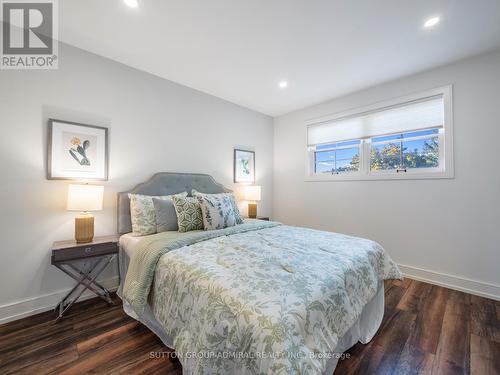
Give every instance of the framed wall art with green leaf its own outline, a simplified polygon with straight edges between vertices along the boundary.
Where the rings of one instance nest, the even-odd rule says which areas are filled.
[[[47,179],[80,180],[108,180],[108,128],[59,120],[51,119],[49,121],[47,175]]]
[[[255,183],[255,152],[246,150],[234,149],[234,183]]]

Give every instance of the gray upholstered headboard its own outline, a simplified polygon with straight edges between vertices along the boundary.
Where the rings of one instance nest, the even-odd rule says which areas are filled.
[[[130,200],[127,194],[132,193],[147,195],[160,196],[174,194],[186,191],[190,194],[192,189],[196,190],[203,193],[214,193],[231,192],[231,190],[225,188],[223,185],[216,182],[213,177],[207,174],[179,173],[162,172],[154,175],[147,181],[139,185],[128,191],[118,193],[118,233],[122,234],[131,232],[132,228],[130,212]]]

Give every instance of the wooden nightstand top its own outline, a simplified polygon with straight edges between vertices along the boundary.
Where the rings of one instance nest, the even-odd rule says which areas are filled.
[[[53,243],[52,250],[64,249],[78,247],[86,246],[90,246],[105,243],[118,243],[120,235],[111,235],[107,236],[95,237],[92,242],[86,243],[77,243],[75,240],[57,241]]]
[[[66,241],[58,241],[53,244],[51,262],[53,264],[61,262],[70,261],[105,255],[113,254],[118,252],[118,247],[119,235],[110,235],[112,236],[95,237],[93,241],[88,243],[78,243],[74,240]]]

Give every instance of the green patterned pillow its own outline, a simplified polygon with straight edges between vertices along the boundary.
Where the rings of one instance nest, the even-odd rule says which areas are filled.
[[[193,189],[191,194],[195,197],[208,197],[206,198],[214,197],[218,198],[219,197],[227,197],[230,199],[232,208],[233,209],[233,213],[236,220],[236,224],[242,224],[243,220],[240,213],[234,196],[233,193],[227,192],[229,193],[217,193],[213,194],[203,193],[197,191]]]
[[[164,200],[170,200],[175,195],[159,196],[150,196],[138,194],[128,194],[130,201],[130,207],[132,227],[133,233],[138,236],[147,235],[157,233],[156,211],[154,207],[153,198]],[[187,191],[176,195],[184,197],[187,196]]]
[[[173,196],[172,199],[175,209],[177,216],[178,222],[179,232],[186,232],[194,230],[199,230],[204,229],[203,222],[202,213],[200,205],[197,199],[193,197],[185,197]]]

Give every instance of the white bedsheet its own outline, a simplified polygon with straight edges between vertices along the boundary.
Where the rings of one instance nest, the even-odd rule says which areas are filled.
[[[122,235],[119,240],[119,244],[120,246],[125,252],[128,256],[130,258],[133,252],[133,250],[136,244],[144,237],[138,236],[136,236],[131,233],[127,233]]]

